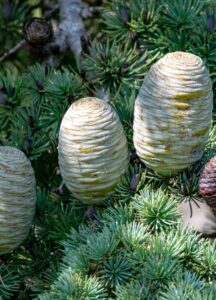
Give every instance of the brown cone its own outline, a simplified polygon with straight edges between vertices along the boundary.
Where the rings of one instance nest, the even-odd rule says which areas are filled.
[[[30,45],[43,45],[51,41],[53,37],[53,32],[52,25],[46,20],[42,18],[31,18],[24,23],[23,29],[23,33],[26,40]]]
[[[206,203],[210,206],[214,213],[215,215],[216,213],[216,156],[214,156],[205,166],[200,176],[199,183],[199,194],[205,199]]]

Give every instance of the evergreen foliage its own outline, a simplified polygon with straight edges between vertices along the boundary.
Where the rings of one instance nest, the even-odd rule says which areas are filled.
[[[103,11],[100,21],[102,34],[91,42],[89,53],[82,56],[82,72],[78,72],[73,59],[67,54],[59,69],[49,68],[35,61],[31,56],[27,48],[21,49],[15,54],[0,62],[0,144],[14,146],[24,151],[32,163],[37,178],[37,206],[34,222],[30,233],[24,244],[11,253],[0,257],[0,299],[37,299],[41,300],[92,299],[142,300],[173,299],[216,299],[216,255],[216,242],[201,237],[191,228],[183,228],[181,223],[179,203],[185,199],[198,202],[197,186],[199,175],[206,161],[216,154],[215,125],[215,106],[211,134],[202,159],[194,166],[171,178],[164,178],[153,173],[145,167],[135,155],[132,140],[133,105],[143,79],[151,64],[168,52],[177,50],[188,51],[198,55],[205,61],[211,75],[214,92],[216,91],[216,6],[214,1],[194,0],[114,0],[102,2]],[[76,200],[62,184],[57,157],[58,134],[62,117],[72,102],[82,97],[91,96],[100,90],[104,91],[122,121],[129,144],[131,156],[131,163],[128,171],[123,177],[112,196],[99,207],[89,207]],[[1,56],[20,40],[23,21],[35,14],[35,9],[39,8],[43,12],[40,1],[13,0],[0,2],[0,42]]]

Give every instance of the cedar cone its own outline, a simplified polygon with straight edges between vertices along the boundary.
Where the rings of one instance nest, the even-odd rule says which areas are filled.
[[[43,45],[51,41],[53,37],[53,32],[52,25],[46,20],[42,18],[31,18],[24,23],[23,29],[23,33],[26,40],[30,45],[39,45],[37,46]]]
[[[36,183],[34,171],[30,162],[22,151],[13,147],[5,146],[1,146],[0,149],[0,219],[0,255],[11,252],[12,250],[16,248],[26,239],[32,224],[33,217],[35,212],[36,196]]]
[[[216,214],[216,156],[214,156],[205,166],[200,176],[199,183],[199,194],[204,198],[206,202],[215,214]]]
[[[59,139],[58,154],[60,171],[64,182],[67,187],[73,194],[75,198],[90,206],[94,204],[102,204],[104,200],[113,193],[122,176],[128,168],[129,158],[127,140],[122,125],[118,116],[112,106],[105,101],[94,97],[87,97],[74,102],[67,111],[62,120],[59,135]]]
[[[133,136],[134,144],[137,154],[147,167],[160,174],[166,176],[170,176],[191,166],[201,159],[205,146],[207,143],[211,125],[213,102],[213,95],[211,78],[203,60],[194,54],[178,51],[167,54],[153,65],[151,67],[144,79],[143,84],[136,99],[134,109]]]

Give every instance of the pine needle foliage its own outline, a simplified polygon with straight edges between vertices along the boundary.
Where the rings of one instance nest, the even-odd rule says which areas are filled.
[[[175,278],[173,282],[169,285],[166,292],[162,293],[161,294],[160,299],[172,299],[173,296],[173,299],[201,299],[201,297],[205,295],[201,292],[205,292],[205,286],[203,281],[197,276],[193,273],[191,273],[187,271],[182,271],[181,269],[181,271],[176,274],[175,273]]]
[[[0,292],[1,298],[4,297],[4,299],[10,299],[13,294],[13,293],[17,291],[19,287],[19,279],[17,275],[17,274],[12,271],[10,271],[6,265],[2,262],[0,264]]]
[[[164,0],[165,10],[163,18],[164,24],[172,28],[176,29],[180,27],[186,29],[187,29],[191,28],[193,23],[197,18],[200,14],[202,10],[204,2],[199,0],[188,0],[190,1],[184,0],[179,1],[177,0],[172,1],[168,0]]]
[[[165,192],[161,189],[158,189],[155,193],[150,186],[149,190],[145,188],[145,189],[141,190],[140,194],[135,196],[134,202],[132,202],[132,206],[136,211],[137,216],[138,220],[142,221],[142,223],[148,226],[150,230],[155,231],[162,230],[166,230],[170,225],[175,224],[179,218],[180,214],[179,209],[176,202],[172,199],[170,195]]]
[[[149,65],[156,59],[157,55],[153,52],[147,52],[141,55],[137,52],[135,48],[129,48],[116,43],[115,41],[110,41],[108,38],[106,44],[100,43],[93,43],[90,51],[91,55],[87,56],[83,63],[83,67],[86,71],[86,75],[88,80],[92,85],[96,84],[103,88],[112,94],[117,92],[119,89],[119,87],[129,87],[138,88],[140,83],[143,79]]]
[[[95,300],[99,299],[103,300],[107,299],[105,290],[100,282],[99,282],[94,278],[83,278],[78,275],[80,274],[74,274],[70,267],[69,269],[64,272],[59,278],[52,290],[50,295],[46,294],[39,296],[39,300],[54,299],[58,300],[59,299],[84,299]]]
[[[105,18],[104,22],[106,26],[105,32],[107,32],[109,36],[120,41],[124,40],[128,41],[132,43],[137,40],[142,39],[152,34],[158,28],[158,24],[160,19],[160,14],[162,7],[157,5],[156,1],[146,0],[148,1],[141,0],[135,1],[129,0],[131,1],[120,1],[112,0],[112,6],[113,14],[105,14]]]
[[[147,285],[143,280],[139,282],[133,281],[130,283],[126,285],[122,286],[118,286],[116,292],[116,299],[119,300],[129,299],[134,300],[153,300],[153,297]]]
[[[23,3],[19,3],[19,1],[18,1],[12,0],[14,1],[1,1],[0,8],[0,28],[1,32],[5,33],[1,36],[0,43],[2,46],[3,44],[5,48],[9,47],[14,41],[15,38],[16,42],[21,35],[21,31],[20,29],[22,28],[23,22],[28,14],[30,7],[28,4],[23,1]],[[2,39],[7,36],[6,40]],[[5,49],[0,48],[3,50]]]
[[[3,57],[5,53],[8,53],[8,51],[17,45],[23,37],[22,34],[23,22],[27,19],[33,16],[33,10],[35,5],[37,1],[15,0],[2,0],[0,3],[0,33],[1,31],[0,40],[0,57]],[[0,59],[0,65],[2,74],[14,79],[19,72],[24,70],[27,64],[32,62],[32,60],[28,52],[29,52],[27,48],[21,48],[17,53],[17,55],[10,55],[3,60]]]
[[[64,114],[72,102],[87,94],[86,87],[79,75],[72,71],[65,69],[62,71],[55,71],[37,64],[28,69],[21,78],[19,77],[14,83],[3,76],[1,82],[4,97],[6,102],[0,106],[0,113],[3,117],[1,120],[2,123],[3,135],[2,143],[6,145],[15,146],[25,152],[31,160],[36,160],[43,154],[47,152],[51,153],[53,149],[52,145],[57,143],[59,129],[62,118]]]

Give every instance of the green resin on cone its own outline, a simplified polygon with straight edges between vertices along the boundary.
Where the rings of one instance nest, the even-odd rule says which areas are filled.
[[[68,110],[62,120],[59,137],[59,164],[62,177],[65,184],[77,199],[86,204],[100,204],[109,195],[113,192],[116,185],[128,167],[129,159],[127,142],[122,125],[117,114],[111,106],[106,102],[97,98],[90,97],[81,99],[73,103]]]
[[[134,143],[137,153],[140,158],[149,168],[162,175],[169,176],[182,170],[192,165],[201,158],[208,139],[211,124],[213,103],[213,99],[212,84],[207,70],[201,58],[190,53],[180,52],[173,52],[166,55],[151,67],[145,78],[135,103],[134,120]]]
[[[1,146],[0,149],[0,255],[7,253],[19,246],[24,241],[27,236],[32,223],[35,210],[36,198],[36,183],[33,169],[30,162],[22,151],[12,147]]]

